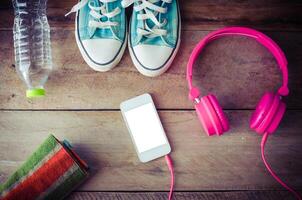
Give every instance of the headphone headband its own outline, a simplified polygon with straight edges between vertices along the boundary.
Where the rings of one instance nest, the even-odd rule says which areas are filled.
[[[270,38],[264,34],[258,31],[249,28],[239,27],[226,27],[228,28],[223,28],[213,32],[209,34],[199,42],[192,52],[190,56],[189,61],[187,65],[187,79],[189,86],[190,92],[190,96],[189,94],[191,100],[197,99],[199,95],[199,90],[195,87],[193,87],[192,80],[193,66],[198,56],[202,51],[205,46],[210,42],[221,37],[231,35],[238,35],[245,36],[256,39],[256,40],[270,51],[276,59],[282,73],[283,78],[283,82],[282,86],[278,90],[278,94],[282,96],[287,96],[289,92],[288,85],[288,77],[287,60],[284,53],[278,45]]]

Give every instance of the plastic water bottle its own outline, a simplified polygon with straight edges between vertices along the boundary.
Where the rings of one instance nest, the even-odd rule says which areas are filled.
[[[13,31],[14,37],[15,60],[16,64],[16,69],[20,77],[25,83],[27,87],[26,96],[30,98],[34,97],[43,96],[45,95],[44,85],[46,82],[53,68],[52,63],[50,36],[50,29],[46,14],[47,0],[13,0],[14,11],[15,15]]]

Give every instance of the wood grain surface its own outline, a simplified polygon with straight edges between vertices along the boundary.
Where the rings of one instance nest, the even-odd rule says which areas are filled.
[[[13,46],[12,35],[10,31],[1,31],[0,45],[0,74],[4,74],[0,79],[0,109],[118,109],[120,102],[133,96],[148,92],[153,94],[159,109],[193,109],[193,104],[188,99],[188,87],[185,79],[186,65],[191,51],[198,41],[208,33],[208,31],[183,31],[183,38],[180,50],[172,66],[164,75],[154,78],[145,77],[138,73],[131,60],[127,50],[119,65],[111,71],[107,73],[96,72],[89,68],[82,58],[76,45],[73,31],[64,30],[60,31],[54,31],[52,35],[53,59],[55,70],[46,85],[47,98],[31,101],[26,99],[25,94],[26,88],[16,74],[14,67]],[[231,37],[221,39],[210,44],[196,64],[194,78],[196,85],[200,87],[204,94],[213,93],[217,95],[222,106],[226,109],[253,109],[265,91],[274,91],[281,83],[281,74],[272,55],[263,47],[254,40],[246,38]],[[302,70],[302,53],[301,49],[302,43],[301,33],[293,32],[267,32],[271,37],[276,40],[288,55],[289,65],[289,80],[290,96],[286,100],[289,109],[302,109],[302,80],[301,76]]]
[[[91,177],[79,190],[84,191],[145,191],[169,190],[169,173],[165,161],[161,159],[145,164],[139,162],[120,113],[116,111],[108,111],[104,112],[92,111],[2,111],[0,115],[0,149],[5,150],[0,153],[0,165],[1,173],[4,179],[16,169],[37,147],[51,132],[60,139],[67,138],[73,145],[77,153],[87,161],[90,167]],[[176,183],[176,190],[242,190],[265,189],[282,189],[269,174],[264,167],[260,155],[260,146],[261,136],[249,130],[248,123],[251,111],[230,111],[226,113],[230,120],[232,131],[221,137],[208,137],[203,131],[193,111],[161,111],[160,116],[173,150],[172,157],[175,163]],[[288,181],[294,186],[301,188],[302,182],[302,171],[301,149],[302,141],[301,131],[302,127],[302,112],[288,111],[285,118],[277,132],[269,138],[266,153],[269,161],[281,177]]]
[[[267,91],[275,91],[281,83],[282,79],[275,61],[268,51],[252,39],[241,37],[226,37],[212,43],[208,46],[195,64],[194,84],[202,89],[203,94],[214,93],[225,110],[232,128],[229,132],[220,137],[209,137],[204,133],[193,109],[193,104],[187,99],[188,91],[185,76],[187,62],[190,54],[196,44],[210,31],[224,26],[237,25],[246,26],[263,31],[280,45],[288,59],[290,95],[284,99],[287,105],[288,110],[277,132],[269,138],[266,152],[268,160],[280,177],[302,192],[302,70],[302,1],[298,0],[179,0],[182,19],[182,40],[181,47],[170,69],[160,77],[152,78],[145,77],[138,73],[133,65],[127,49],[119,65],[108,73],[96,72],[89,68],[82,58],[75,41],[74,32],[74,15],[63,17],[77,1],[73,0],[48,0],[48,18],[51,28],[52,50],[55,70],[46,84],[47,97],[36,100],[25,99],[25,87],[16,74],[14,61],[12,28],[14,15],[10,0],[2,0],[0,4],[0,184],[4,182],[11,173],[18,168],[46,137],[51,133],[61,139],[68,139],[73,145],[75,150],[91,167],[91,177],[68,198],[77,200],[100,199],[106,200],[117,199],[145,200],[166,199],[169,186],[169,174],[165,161],[161,159],[145,164],[139,163],[119,110],[120,102],[137,95],[147,92],[152,94],[173,150],[172,157],[175,163],[176,177],[176,188],[175,199],[198,199],[267,200],[293,199],[292,195],[284,190],[269,174],[262,163],[260,155],[260,145],[261,137],[248,128],[249,117],[263,93]],[[130,15],[132,9],[128,8],[126,12]]]
[[[299,0],[255,0],[251,1],[247,0],[205,0],[201,1],[191,0],[179,0],[183,25],[183,30],[213,30],[226,25],[238,25],[251,26],[265,30],[284,30],[297,31],[302,29],[302,15],[301,11],[302,7],[302,2]],[[60,0],[48,0],[48,17],[51,27],[57,29],[74,29],[74,17],[72,14],[66,18],[64,15],[68,12],[77,1],[73,0],[62,1]],[[0,4],[1,17],[0,20],[0,29],[8,30],[12,28],[13,20],[13,11],[10,0],[3,0]],[[128,8],[129,14],[132,8]]]
[[[230,192],[178,192],[174,193],[174,199],[177,200],[181,199],[188,200],[194,199],[211,200],[216,200],[220,199],[227,200],[276,200],[276,199],[281,200],[295,200],[289,193],[282,191],[232,191]],[[167,193],[159,192],[149,192],[145,193],[139,192],[135,192],[129,193],[121,192],[115,193],[117,192],[77,192],[70,196],[70,200],[86,200],[90,199],[105,200],[113,200],[117,199],[122,200],[129,200],[127,199],[136,200],[167,200]]]

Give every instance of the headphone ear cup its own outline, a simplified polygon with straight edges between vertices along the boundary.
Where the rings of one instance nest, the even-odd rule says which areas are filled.
[[[279,95],[278,94],[270,93],[266,93],[261,99],[257,106],[255,111],[252,115],[251,120],[250,127],[258,133],[260,134],[264,134],[265,132],[272,133],[276,130],[285,112],[286,107],[284,103],[281,100]]]
[[[200,102],[196,104],[195,105],[195,109],[200,122],[201,122],[202,126],[204,130],[207,134],[209,136],[213,135],[215,132],[215,128],[214,128],[210,119],[210,117],[208,117],[208,114],[205,109],[203,104]]]
[[[208,95],[208,97],[213,107],[214,108],[219,119],[222,127],[223,128],[223,132],[225,132],[229,130],[229,123],[227,118],[224,113],[222,108],[219,103],[216,97],[217,96],[212,95]]]
[[[195,105],[195,108],[198,115],[199,119],[202,124],[204,129],[209,136],[214,135],[214,134],[221,135],[226,130],[225,127],[229,127],[225,125],[226,120],[224,120],[224,126],[222,126],[222,124],[221,120],[219,116],[222,116],[223,119],[226,119],[220,107],[216,98],[212,95],[209,95],[202,98],[201,98],[199,103]],[[218,117],[218,115],[216,109],[219,110],[218,108],[220,108],[221,112]],[[212,102],[213,97],[217,101]]]
[[[265,116],[268,112],[271,107],[274,98],[274,94],[268,92],[264,94],[261,99],[258,103],[255,110],[252,114],[250,120],[250,128],[255,130],[256,129],[257,129],[262,122]]]
[[[266,131],[267,132],[270,134],[275,132],[279,125],[283,117],[286,110],[286,104],[283,102],[281,100],[278,108],[275,114]]]

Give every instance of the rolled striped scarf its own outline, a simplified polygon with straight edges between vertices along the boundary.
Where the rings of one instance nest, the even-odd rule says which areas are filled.
[[[26,200],[39,199],[62,199],[84,180],[88,175],[88,165],[80,159],[71,149],[71,147],[67,141],[61,142],[56,139],[53,135],[50,135],[19,169],[7,180],[4,184],[0,185],[0,200],[17,200],[22,199]]]

